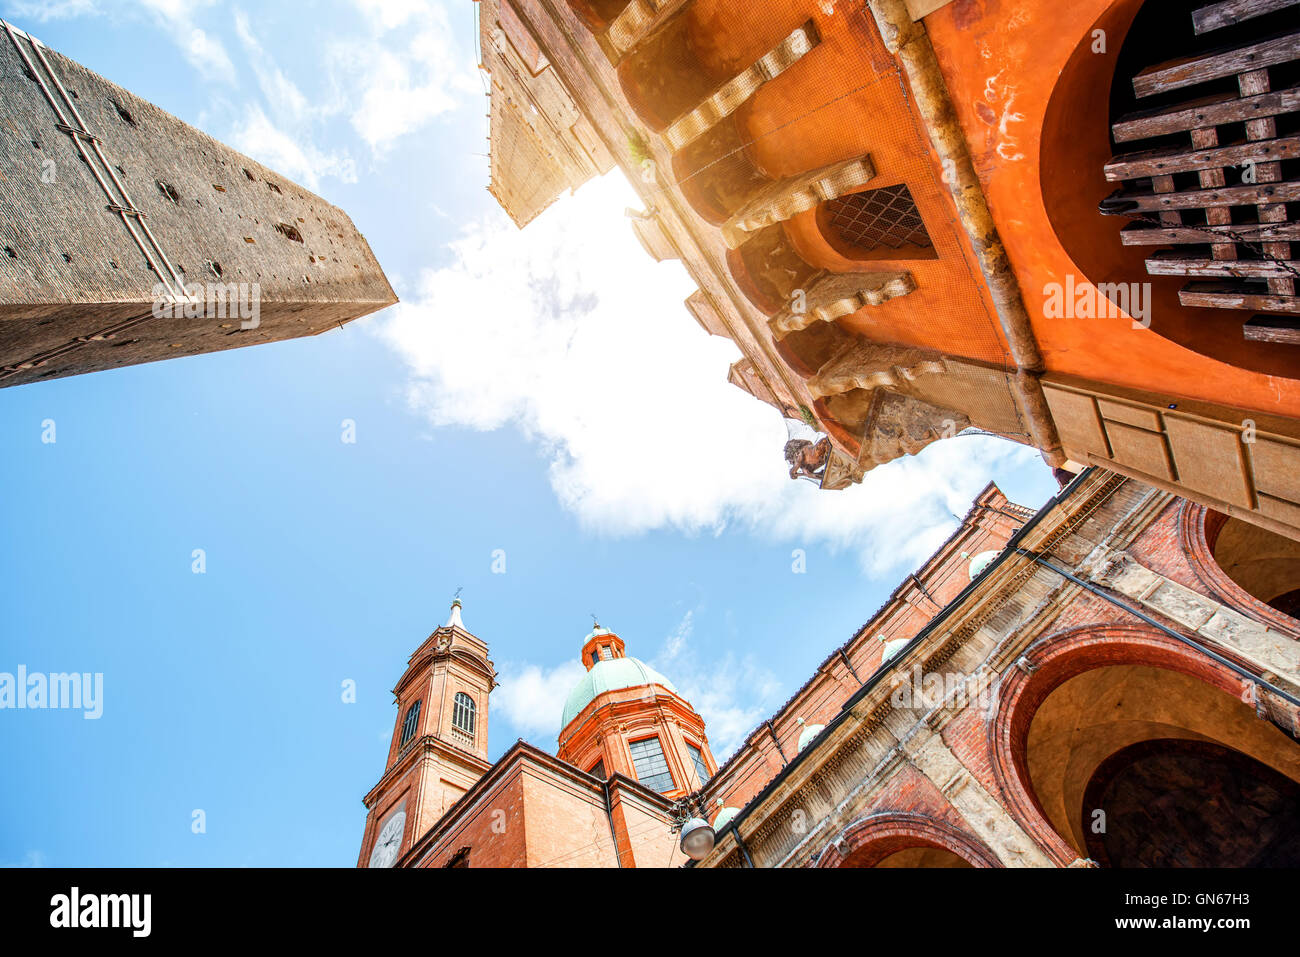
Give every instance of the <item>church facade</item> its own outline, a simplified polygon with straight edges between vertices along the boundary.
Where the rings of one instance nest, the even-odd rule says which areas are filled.
[[[667,867],[687,865],[676,832],[688,816],[704,816],[717,836],[713,851],[690,867],[851,866],[855,867],[1300,866],[1300,547],[1244,522],[1111,472],[1089,468],[1037,512],[1013,504],[992,484],[981,493],[953,535],[843,644],[834,645],[801,688],[719,765],[711,752],[703,719],[663,675],[627,653],[623,637],[598,625],[580,645],[586,674],[558,709],[562,725],[554,755],[520,740],[493,764],[486,759],[488,700],[496,678],[486,645],[465,629],[457,601],[448,620],[416,650],[395,690],[397,714],[384,775],[369,794],[359,866],[510,866]]]
[[[457,599],[448,620],[415,651],[393,692],[398,711],[384,776],[364,799],[368,814],[358,865],[366,867],[675,867],[686,861],[673,834],[676,800],[699,789],[716,769],[704,730],[704,722],[664,676],[626,652],[622,637],[597,625],[580,647],[587,673],[563,703],[563,723],[556,756],[520,740],[494,763],[487,762],[489,695],[497,679],[486,644],[465,629]]]

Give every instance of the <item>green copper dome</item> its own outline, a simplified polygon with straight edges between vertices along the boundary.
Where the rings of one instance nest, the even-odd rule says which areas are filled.
[[[999,550],[989,550],[978,553],[970,561],[968,570],[969,578],[973,580],[989,567],[1000,554]]]
[[[592,666],[567,697],[563,710],[561,730],[565,728],[600,694],[609,691],[652,684],[657,684],[676,694],[676,688],[664,676],[634,657],[620,657],[602,660]]]

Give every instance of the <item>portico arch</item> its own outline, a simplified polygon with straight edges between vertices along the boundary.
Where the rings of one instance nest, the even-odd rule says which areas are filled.
[[[1237,812],[1254,801],[1272,821],[1266,826],[1300,827],[1300,821],[1278,820],[1300,812],[1288,803],[1288,788],[1278,780],[1300,784],[1300,743],[1256,715],[1247,686],[1239,676],[1213,659],[1147,626],[1110,625],[1078,628],[1042,640],[1003,681],[998,711],[990,728],[994,772],[1009,809],[1028,833],[1061,864],[1090,856],[1103,829],[1132,824],[1114,817],[1133,811],[1133,793],[1159,794],[1144,805],[1160,822],[1186,814],[1190,806],[1179,782],[1193,765],[1218,776],[1205,784],[1237,802],[1218,810],[1222,821],[1250,818]],[[1201,845],[1166,860],[1164,867],[1195,860],[1240,865],[1240,834],[1227,825],[1218,833],[1201,835]],[[1258,801],[1246,795],[1266,785],[1277,794]],[[1139,849],[1126,849],[1127,863],[1142,859]]]

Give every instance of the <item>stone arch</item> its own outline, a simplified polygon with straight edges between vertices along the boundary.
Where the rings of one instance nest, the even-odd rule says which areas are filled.
[[[1056,633],[1031,648],[1002,678],[997,710],[989,726],[991,765],[1005,805],[1023,829],[1061,866],[1086,857],[1085,802],[1088,785],[1106,760],[1129,746],[1162,738],[1206,742],[1241,753],[1293,780],[1300,781],[1300,744],[1256,716],[1249,683],[1225,666],[1149,626],[1110,624],[1083,626]]]
[[[1300,605],[1300,544],[1201,505],[1184,501],[1179,510],[1178,527],[1180,544],[1198,578],[1217,597],[1232,607],[1270,627],[1278,629],[1300,640],[1300,623],[1292,610]],[[1261,542],[1273,548],[1286,561],[1276,561],[1279,555],[1273,555],[1265,562],[1251,562],[1260,566],[1243,574],[1235,566],[1240,552],[1254,552],[1257,559]],[[1225,528],[1233,537],[1233,541],[1224,541]],[[1265,578],[1259,574],[1260,570],[1270,573]]]
[[[817,867],[874,867],[902,852],[918,849],[932,849],[956,858],[962,863],[941,863],[936,866],[966,866],[984,868],[994,868],[1003,866],[995,854],[978,838],[948,823],[914,812],[887,812],[870,813],[848,825],[835,840],[828,844],[817,860]]]

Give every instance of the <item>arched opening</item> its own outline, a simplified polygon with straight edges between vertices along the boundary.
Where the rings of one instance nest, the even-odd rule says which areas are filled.
[[[1207,511],[1205,521],[1206,540],[1216,564],[1239,587],[1263,603],[1293,618],[1300,618],[1300,541],[1289,539],[1250,523],[1212,511]]]
[[[864,868],[944,868],[1001,867],[1001,862],[985,844],[965,831],[929,815],[902,811],[881,811],[868,815],[846,828],[841,838],[830,845],[818,861],[818,866]]]
[[[1247,835],[1286,834],[1300,829],[1300,744],[1257,716],[1252,706],[1193,672],[1201,663],[1188,660],[1185,671],[1152,663],[1103,664],[1108,659],[1154,660],[1138,647],[1118,642],[1090,656],[1096,665],[1058,682],[1033,710],[1024,735],[1020,768],[1031,797],[1050,826],[1079,857],[1092,857],[1104,866],[1242,866],[1249,854]],[[1287,854],[1282,845],[1257,852]],[[1094,856],[1099,847],[1105,859]]]
[[[1104,867],[1294,867],[1300,865],[1300,784],[1253,758],[1215,743],[1184,739],[1154,739],[1119,750],[1098,767],[1086,789],[1084,803],[1092,818],[1086,837],[1090,856]]]
[[[873,866],[877,868],[972,868],[973,865],[948,849],[930,846],[919,846],[895,852],[887,856]]]

